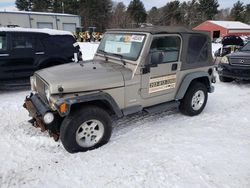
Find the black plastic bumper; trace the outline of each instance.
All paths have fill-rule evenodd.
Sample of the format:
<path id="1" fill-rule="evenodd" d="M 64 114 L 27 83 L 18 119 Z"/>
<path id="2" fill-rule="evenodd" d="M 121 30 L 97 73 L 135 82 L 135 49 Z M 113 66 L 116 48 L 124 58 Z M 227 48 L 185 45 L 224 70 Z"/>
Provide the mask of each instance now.
<path id="1" fill-rule="evenodd" d="M 247 66 L 233 66 L 229 64 L 219 64 L 217 70 L 219 75 L 225 77 L 233 78 L 235 79 L 239 79 L 250 80 L 250 65 L 249 67 Z"/>

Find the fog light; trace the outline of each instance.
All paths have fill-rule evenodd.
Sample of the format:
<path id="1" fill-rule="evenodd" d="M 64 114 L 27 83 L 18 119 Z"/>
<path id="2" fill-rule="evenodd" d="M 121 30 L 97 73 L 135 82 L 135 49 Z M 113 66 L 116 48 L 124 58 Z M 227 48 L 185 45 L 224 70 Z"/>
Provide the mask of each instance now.
<path id="1" fill-rule="evenodd" d="M 45 124 L 49 124 L 53 122 L 54 121 L 54 117 L 53 113 L 49 112 L 48 112 L 43 116 L 43 120 Z"/>

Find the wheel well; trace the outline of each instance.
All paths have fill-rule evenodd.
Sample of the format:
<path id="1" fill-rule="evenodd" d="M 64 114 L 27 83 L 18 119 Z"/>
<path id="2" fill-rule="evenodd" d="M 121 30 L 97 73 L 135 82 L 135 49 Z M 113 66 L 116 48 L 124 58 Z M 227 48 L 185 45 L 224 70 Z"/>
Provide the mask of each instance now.
<path id="1" fill-rule="evenodd" d="M 107 101 L 103 100 L 94 100 L 96 101 L 92 101 L 80 103 L 76 103 L 72 105 L 71 104 L 71 109 L 69 110 L 74 111 L 85 106 L 89 105 L 93 105 L 98 107 L 101 108 L 109 113 L 109 115 L 114 115 L 116 114 L 112 107 Z"/>
<path id="2" fill-rule="evenodd" d="M 208 90 L 210 86 L 210 83 L 208 77 L 198 77 L 200 78 L 196 78 L 193 80 L 192 81 L 189 86 L 189 87 L 193 84 L 197 82 L 203 83 L 207 88 Z"/>

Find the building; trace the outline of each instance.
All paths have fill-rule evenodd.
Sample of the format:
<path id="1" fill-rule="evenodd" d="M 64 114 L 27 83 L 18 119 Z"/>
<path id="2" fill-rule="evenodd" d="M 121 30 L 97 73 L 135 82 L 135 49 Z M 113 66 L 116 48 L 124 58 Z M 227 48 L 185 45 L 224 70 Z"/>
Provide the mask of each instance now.
<path id="1" fill-rule="evenodd" d="M 51 13 L 38 12 L 16 11 L 0 11 L 0 26 L 18 26 L 26 28 L 45 28 L 61 30 L 69 31 L 74 32 L 76 31 L 76 28 L 81 26 L 81 20 L 80 16 L 76 15 L 69 14 Z"/>
<path id="2" fill-rule="evenodd" d="M 207 20 L 196 27 L 192 29 L 197 30 L 201 30 L 210 31 L 211 35 L 211 38 L 216 38 L 223 37 L 227 35 L 237 35 L 235 36 L 249 35 L 250 37 L 250 25 L 245 24 L 241 22 L 235 21 L 217 21 Z"/>

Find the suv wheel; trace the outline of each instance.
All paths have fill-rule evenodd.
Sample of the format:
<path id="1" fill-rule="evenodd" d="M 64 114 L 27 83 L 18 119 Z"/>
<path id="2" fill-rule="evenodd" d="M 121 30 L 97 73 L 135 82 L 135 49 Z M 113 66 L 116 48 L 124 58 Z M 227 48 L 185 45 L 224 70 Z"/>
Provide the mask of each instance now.
<path id="1" fill-rule="evenodd" d="M 186 115 L 193 116 L 200 114 L 203 110 L 206 104 L 208 96 L 207 91 L 207 89 L 205 85 L 199 82 L 195 82 L 197 83 L 192 84 L 187 91 L 183 99 L 181 100 L 180 109 L 181 112 Z"/>
<path id="2" fill-rule="evenodd" d="M 226 77 L 220 76 L 219 75 L 219 80 L 222 82 L 232 82 L 234 79 Z"/>
<path id="3" fill-rule="evenodd" d="M 66 150 L 71 153 L 75 153 L 75 152 L 91 150 L 99 147 L 107 143 L 111 136 L 112 130 L 112 126 L 111 119 L 108 113 L 102 109 L 98 107 L 94 106 L 88 106 L 67 116 L 62 123 L 60 130 L 60 137 L 63 145 Z"/>

